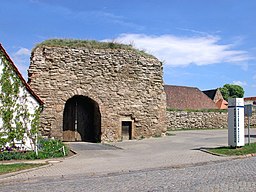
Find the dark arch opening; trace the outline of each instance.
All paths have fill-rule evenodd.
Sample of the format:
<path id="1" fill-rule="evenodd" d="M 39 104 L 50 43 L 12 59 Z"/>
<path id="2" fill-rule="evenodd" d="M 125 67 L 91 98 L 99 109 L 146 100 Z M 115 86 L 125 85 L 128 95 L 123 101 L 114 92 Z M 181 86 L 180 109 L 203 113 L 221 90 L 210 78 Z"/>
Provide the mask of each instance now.
<path id="1" fill-rule="evenodd" d="M 77 95 L 67 100 L 67 101 L 65 105 L 63 117 L 63 140 L 66 141 L 79 141 L 92 142 L 96 143 L 97 142 L 101 142 L 101 116 L 99 108 L 98 103 L 88 97 Z"/>

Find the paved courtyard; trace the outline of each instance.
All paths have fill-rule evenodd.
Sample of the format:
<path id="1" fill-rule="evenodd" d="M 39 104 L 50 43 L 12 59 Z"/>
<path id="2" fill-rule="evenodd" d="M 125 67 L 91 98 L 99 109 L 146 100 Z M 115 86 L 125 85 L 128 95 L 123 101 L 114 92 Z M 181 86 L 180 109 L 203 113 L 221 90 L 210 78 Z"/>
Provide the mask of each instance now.
<path id="1" fill-rule="evenodd" d="M 77 143 L 69 143 L 70 147 L 76 151 L 78 155 L 64 159 L 59 159 L 60 162 L 53 162 L 49 165 L 35 170 L 0 176 L 0 191 L 33 191 L 75 191 L 79 190 L 84 191 L 256 191 L 256 166 L 254 157 L 248 158 L 239 158 L 215 156 L 201 151 L 200 148 L 207 148 L 227 145 L 227 130 L 202 130 L 200 131 L 182 131 L 172 132 L 176 135 L 159 138 L 154 138 L 135 141 L 129 141 L 107 144 Z M 252 137 L 253 141 L 256 137 Z"/>

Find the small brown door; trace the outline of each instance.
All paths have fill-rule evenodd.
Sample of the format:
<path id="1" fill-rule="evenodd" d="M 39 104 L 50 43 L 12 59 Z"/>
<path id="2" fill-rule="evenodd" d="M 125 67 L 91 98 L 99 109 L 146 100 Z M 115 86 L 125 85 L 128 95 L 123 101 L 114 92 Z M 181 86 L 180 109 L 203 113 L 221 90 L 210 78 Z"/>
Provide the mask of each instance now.
<path id="1" fill-rule="evenodd" d="M 122 121 L 122 140 L 131 140 L 132 138 L 132 121 Z"/>

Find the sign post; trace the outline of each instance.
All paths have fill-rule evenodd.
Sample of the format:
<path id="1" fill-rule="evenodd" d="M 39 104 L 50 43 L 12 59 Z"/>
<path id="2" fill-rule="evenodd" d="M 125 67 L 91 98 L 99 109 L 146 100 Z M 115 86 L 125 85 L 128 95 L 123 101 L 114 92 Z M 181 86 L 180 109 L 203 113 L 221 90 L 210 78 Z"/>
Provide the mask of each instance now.
<path id="1" fill-rule="evenodd" d="M 244 102 L 243 98 L 229 98 L 228 101 L 228 145 L 234 147 L 239 147 L 244 146 Z"/>
<path id="2" fill-rule="evenodd" d="M 250 146 L 250 118 L 252 115 L 252 106 L 250 103 L 249 105 L 245 105 L 244 112 L 245 116 L 249 117 L 248 118 L 248 143 Z"/>

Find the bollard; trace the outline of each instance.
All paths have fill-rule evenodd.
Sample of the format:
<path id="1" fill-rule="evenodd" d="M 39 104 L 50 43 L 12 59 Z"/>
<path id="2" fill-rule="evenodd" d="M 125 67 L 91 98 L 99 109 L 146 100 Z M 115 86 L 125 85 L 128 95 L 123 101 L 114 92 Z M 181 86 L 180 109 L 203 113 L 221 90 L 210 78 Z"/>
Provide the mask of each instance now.
<path id="1" fill-rule="evenodd" d="M 229 98 L 228 101 L 228 145 L 234 147 L 239 147 L 244 146 L 244 102 L 243 98 Z"/>

